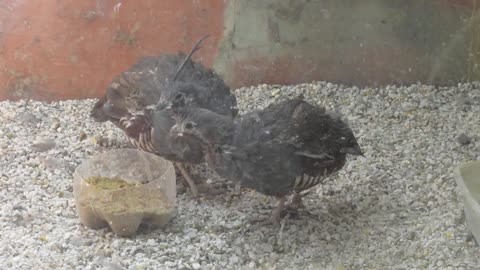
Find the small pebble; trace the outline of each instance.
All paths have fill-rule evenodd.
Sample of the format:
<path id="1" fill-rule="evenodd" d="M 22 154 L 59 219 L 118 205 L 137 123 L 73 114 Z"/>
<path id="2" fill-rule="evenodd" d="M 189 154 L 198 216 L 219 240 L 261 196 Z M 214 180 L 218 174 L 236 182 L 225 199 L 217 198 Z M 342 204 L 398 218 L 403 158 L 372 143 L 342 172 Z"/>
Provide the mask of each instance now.
<path id="1" fill-rule="evenodd" d="M 462 145 L 466 145 L 470 144 L 472 140 L 471 137 L 467 136 L 467 135 L 463 133 L 461 134 L 457 137 L 457 141 Z"/>
<path id="2" fill-rule="evenodd" d="M 56 145 L 55 140 L 49 138 L 36 143 L 32 144 L 32 148 L 34 151 L 41 152 L 45 152 L 55 147 Z"/>
<path id="3" fill-rule="evenodd" d="M 86 140 L 87 138 L 87 134 L 83 131 L 81 131 L 79 136 L 79 140 L 82 141 Z"/>

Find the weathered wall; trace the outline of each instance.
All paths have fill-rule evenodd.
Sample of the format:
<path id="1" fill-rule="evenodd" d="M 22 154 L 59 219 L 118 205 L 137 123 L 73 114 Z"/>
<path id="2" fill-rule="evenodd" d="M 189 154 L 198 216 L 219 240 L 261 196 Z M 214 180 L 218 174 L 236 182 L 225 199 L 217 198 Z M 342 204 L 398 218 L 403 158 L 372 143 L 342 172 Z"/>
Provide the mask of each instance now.
<path id="1" fill-rule="evenodd" d="M 230 1 L 227 10 L 225 23 L 226 28 L 220 54 L 215 63 L 218 70 L 234 85 L 255 84 L 263 82 L 272 83 L 294 83 L 315 80 L 325 80 L 350 84 L 366 85 L 420 82 L 442 84 L 454 83 L 470 78 L 478 78 L 478 72 L 472 72 L 472 53 L 478 53 L 480 48 L 474 46 L 471 39 L 475 25 L 472 20 L 473 1 L 433 1 L 411 0 L 404 1 L 378 0 L 353 1 L 349 0 L 287 0 L 283 1 L 266 0 L 262 1 Z"/>
<path id="2" fill-rule="evenodd" d="M 194 58 L 214 67 L 232 87 L 262 83 L 294 83 L 316 80 L 325 80 L 355 85 L 402 84 L 421 82 L 445 85 L 480 78 L 480 33 L 476 0 L 365 0 L 359 1 L 341 0 L 161 0 L 122 1 L 118 0 L 0 0 L 0 99 L 32 98 L 49 100 L 100 96 L 114 75 L 126 69 L 141 56 L 188 50 L 195 40 L 208 32 L 211 36 Z"/>
<path id="3" fill-rule="evenodd" d="M 217 49 L 217 44 L 222 35 L 224 4 L 223 0 L 139 0 L 133 1 L 97 0 L 0 0 L 0 99 L 28 97 L 51 100 L 56 99 L 94 97 L 102 94 L 114 75 L 124 70 L 141 56 L 154 55 L 169 52 L 188 51 L 195 40 L 207 33 L 212 34 L 195 59 L 200 59 L 209 65 L 213 62 Z"/>

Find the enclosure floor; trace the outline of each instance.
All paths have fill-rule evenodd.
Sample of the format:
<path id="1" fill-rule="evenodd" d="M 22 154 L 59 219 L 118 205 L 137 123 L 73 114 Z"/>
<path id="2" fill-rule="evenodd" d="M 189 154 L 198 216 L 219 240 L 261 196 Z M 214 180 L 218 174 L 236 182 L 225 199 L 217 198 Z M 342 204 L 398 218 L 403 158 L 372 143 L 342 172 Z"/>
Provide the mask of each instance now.
<path id="1" fill-rule="evenodd" d="M 251 218 L 267 218 L 274 204 L 274 199 L 246 190 L 240 199 L 229 200 L 224 194 L 197 202 L 187 193 L 179 195 L 176 216 L 165 229 L 147 230 L 132 238 L 118 238 L 109 229 L 93 230 L 79 224 L 72 191 L 72 174 L 75 168 L 88 157 L 110 149 L 128 146 L 125 139 L 113 125 L 95 123 L 88 115 L 94 100 L 56 102 L 51 104 L 26 101 L 0 103 L 0 236 L 0 260 L 2 269 L 156 269 L 424 269 L 477 269 L 480 264 L 480 249 L 466 228 L 462 202 L 458 199 L 452 171 L 459 163 L 480 158 L 480 84 L 469 84 L 448 88 L 437 88 L 421 85 L 372 89 L 361 89 L 320 82 L 291 86 L 260 86 L 236 90 L 240 108 L 243 112 L 303 93 L 306 99 L 332 110 L 338 110 L 347 119 L 365 152 L 365 158 L 351 158 L 337 177 L 314 189 L 304 200 L 310 215 L 304 214 L 295 219 L 284 219 L 282 227 L 265 226 L 249 223 Z M 469 144 L 461 144 L 457 138 L 463 133 L 472 140 Z"/>

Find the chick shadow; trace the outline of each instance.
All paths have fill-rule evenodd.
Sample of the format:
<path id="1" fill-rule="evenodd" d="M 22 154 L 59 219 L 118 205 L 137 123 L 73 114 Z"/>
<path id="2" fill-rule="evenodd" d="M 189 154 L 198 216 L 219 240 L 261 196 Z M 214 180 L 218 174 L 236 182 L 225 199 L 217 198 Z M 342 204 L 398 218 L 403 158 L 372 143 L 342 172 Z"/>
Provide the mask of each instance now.
<path id="1" fill-rule="evenodd" d="M 305 208 L 294 211 L 286 211 L 280 225 L 271 224 L 267 225 L 260 223 L 252 224 L 246 219 L 244 234 L 247 236 L 254 233 L 260 232 L 272 235 L 276 234 L 280 237 L 283 232 L 288 232 L 289 238 L 299 239 L 303 237 L 306 232 L 320 234 L 325 231 L 333 235 L 337 232 L 328 230 L 334 229 L 336 225 L 342 224 L 349 231 L 348 235 L 343 235 L 341 241 L 337 239 L 330 239 L 331 243 L 341 245 L 343 241 L 348 241 L 350 237 L 357 240 L 359 235 L 365 235 L 365 230 L 368 229 L 363 221 L 367 220 L 373 215 L 378 214 L 377 209 L 380 213 L 380 208 L 375 207 L 369 211 L 361 210 L 356 206 L 362 203 L 360 199 L 354 199 L 349 201 L 343 200 L 334 200 L 332 196 L 323 196 L 319 194 L 309 194 L 304 201 Z M 275 205 L 273 201 L 269 203 L 263 204 L 259 203 L 254 206 L 256 212 L 255 218 L 261 218 L 268 219 Z M 292 228 L 304 227 L 302 230 L 289 230 Z M 360 219 L 363 222 L 355 222 Z M 300 243 L 307 245 L 309 243 Z"/>

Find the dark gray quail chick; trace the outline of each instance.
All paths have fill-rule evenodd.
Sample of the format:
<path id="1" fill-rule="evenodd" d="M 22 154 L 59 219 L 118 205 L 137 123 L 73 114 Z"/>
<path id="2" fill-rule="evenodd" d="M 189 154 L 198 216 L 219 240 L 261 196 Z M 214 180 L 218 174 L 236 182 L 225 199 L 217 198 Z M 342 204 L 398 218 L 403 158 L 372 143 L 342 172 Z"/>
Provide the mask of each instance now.
<path id="1" fill-rule="evenodd" d="M 155 152 L 150 139 L 151 135 L 150 125 L 144 121 L 143 111 L 146 106 L 156 104 L 173 77 L 176 76 L 178 68 L 181 66 L 185 69 L 200 76 L 205 73 L 212 73 L 198 63 L 195 68 L 193 63 L 186 64 L 187 57 L 182 53 L 175 55 L 163 55 L 156 57 L 145 57 L 141 59 L 128 70 L 115 77 L 110 85 L 107 89 L 105 96 L 100 99 L 94 106 L 91 112 L 91 116 L 98 122 L 103 122 L 110 121 L 122 130 L 131 144 L 139 149 L 151 152 Z M 188 174 L 182 164 L 175 164 L 191 187 L 193 193 L 197 195 L 197 190 Z M 184 79 L 182 76 L 177 79 Z M 186 78 L 195 78 L 191 76 Z"/>
<path id="2" fill-rule="evenodd" d="M 218 76 L 210 79 L 206 79 L 211 85 L 205 86 L 196 82 L 173 82 L 167 89 L 156 106 L 148 106 L 145 110 L 144 115 L 149 118 L 152 125 L 152 141 L 156 146 L 157 149 L 168 149 L 169 153 L 157 153 L 171 160 L 193 164 L 204 161 L 204 150 L 201 143 L 196 139 L 192 137 L 182 138 L 176 137 L 170 138 L 170 129 L 175 123 L 172 113 L 174 109 L 183 108 L 203 108 L 208 109 L 220 115 L 232 118 L 236 116 L 238 111 L 236 107 L 236 97 L 232 94 L 225 94 L 231 91 Z M 240 192 L 240 187 L 236 185 L 234 195 L 238 196 Z"/>
<path id="3" fill-rule="evenodd" d="M 204 161 L 204 150 L 201 143 L 197 140 L 193 138 L 171 138 L 169 132 L 171 128 L 175 123 L 171 109 L 184 107 L 191 108 L 196 107 L 208 109 L 218 114 L 233 117 L 237 115 L 236 99 L 221 77 L 216 74 L 210 69 L 210 73 L 203 72 L 199 69 L 185 70 L 184 66 L 189 58 L 198 49 L 197 45 L 203 40 L 199 40 L 184 61 L 180 66 L 170 82 L 163 90 L 159 102 L 155 105 L 146 106 L 141 118 L 137 117 L 142 123 L 149 122 L 151 129 L 147 144 L 156 149 L 156 153 L 168 159 L 179 162 L 194 164 Z M 195 185 L 184 172 L 185 177 L 195 194 L 197 194 Z M 187 76 L 188 80 L 178 80 L 180 76 Z"/>
<path id="4" fill-rule="evenodd" d="M 188 56 L 180 52 L 175 55 L 150 56 L 142 58 L 126 71 L 116 76 L 108 87 L 104 97 L 99 99 L 92 109 L 90 114 L 93 119 L 99 122 L 112 121 L 115 125 L 120 123 L 120 128 L 124 130 L 129 125 L 128 121 L 136 121 L 136 115 L 142 115 L 145 107 L 156 104 L 173 81 L 184 82 L 194 81 L 209 87 L 213 84 L 207 79 L 216 76 L 212 71 L 201 64 L 193 62 L 190 58 L 193 53 L 199 49 L 199 43 L 208 36 L 206 36 L 197 42 Z M 129 139 L 137 139 L 129 137 Z"/>
<path id="5" fill-rule="evenodd" d="M 222 78 L 212 72 L 210 75 L 204 74 L 201 76 L 193 75 L 191 81 L 183 81 L 173 80 L 162 94 L 158 103 L 154 106 L 147 106 L 144 111 L 145 122 L 151 123 L 151 144 L 157 150 L 156 153 L 169 159 L 180 162 L 194 164 L 204 161 L 204 149 L 200 141 L 192 137 L 184 138 L 170 136 L 170 129 L 175 123 L 173 112 L 172 108 L 204 108 L 212 111 L 220 115 L 232 118 L 237 115 L 236 99 L 224 82 Z M 193 180 L 190 186 L 194 189 Z M 183 72 L 180 67 L 177 72 Z M 190 54 L 196 49 L 192 49 Z"/>
<path id="6" fill-rule="evenodd" d="M 196 108 L 186 108 L 175 110 L 176 124 L 171 131 L 172 137 L 193 137 L 202 142 L 206 151 L 206 159 L 210 167 L 222 176 L 240 182 L 242 186 L 252 189 L 269 196 L 275 196 L 278 200 L 278 206 L 272 213 L 272 220 L 277 224 L 280 220 L 280 213 L 284 207 L 286 194 L 294 193 L 293 203 L 301 203 L 300 192 L 321 183 L 327 178 L 342 168 L 346 161 L 347 154 L 358 155 L 364 155 L 351 130 L 339 117 L 326 113 L 324 109 L 316 107 L 300 99 L 292 99 L 277 104 L 271 105 L 264 110 L 251 112 L 234 120 L 207 110 Z"/>
<path id="7" fill-rule="evenodd" d="M 176 165 L 189 185 L 194 196 L 198 194 L 196 186 L 184 167 L 182 163 L 196 164 L 203 160 L 202 148 L 194 142 L 184 142 L 180 140 L 172 141 L 169 137 L 169 131 L 174 122 L 172 118 L 168 116 L 168 112 L 158 112 L 153 115 L 152 110 L 161 97 L 171 93 L 170 89 L 173 83 L 192 83 L 201 88 L 206 87 L 213 90 L 216 99 L 221 101 L 225 99 L 232 103 L 231 107 L 235 108 L 236 100 L 221 78 L 211 70 L 199 63 L 193 62 L 190 58 L 193 53 L 199 49 L 199 45 L 207 36 L 198 41 L 193 47 L 188 56 L 182 54 L 176 55 L 164 55 L 156 57 L 145 57 L 127 71 L 120 74 L 113 80 L 106 93 L 94 106 L 90 115 L 97 121 L 101 122 L 110 121 L 123 130 L 130 143 L 139 149 L 155 153 L 176 162 Z"/>

